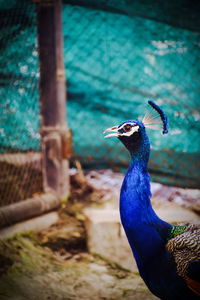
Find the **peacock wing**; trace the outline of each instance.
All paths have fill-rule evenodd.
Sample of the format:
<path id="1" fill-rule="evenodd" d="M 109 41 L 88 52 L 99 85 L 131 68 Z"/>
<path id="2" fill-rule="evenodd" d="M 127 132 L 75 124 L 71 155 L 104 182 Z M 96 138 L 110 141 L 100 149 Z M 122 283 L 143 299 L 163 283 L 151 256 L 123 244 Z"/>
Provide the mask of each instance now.
<path id="1" fill-rule="evenodd" d="M 185 279 L 187 286 L 196 294 L 200 296 L 200 225 L 189 225 L 184 232 L 172 238 L 167 242 L 166 247 L 169 252 L 174 259 L 176 264 L 177 270 L 178 275 Z"/>

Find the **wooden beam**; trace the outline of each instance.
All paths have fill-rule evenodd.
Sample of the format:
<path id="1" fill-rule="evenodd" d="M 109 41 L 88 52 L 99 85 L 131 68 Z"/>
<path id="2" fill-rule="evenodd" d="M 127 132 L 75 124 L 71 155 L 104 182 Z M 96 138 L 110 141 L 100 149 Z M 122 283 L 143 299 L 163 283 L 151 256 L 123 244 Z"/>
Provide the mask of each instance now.
<path id="1" fill-rule="evenodd" d="M 66 115 L 66 85 L 64 64 L 63 57 L 62 15 L 61 0 L 56 0 L 54 1 L 40 1 L 37 5 L 38 37 L 40 72 L 40 96 L 41 118 L 41 126 L 40 130 L 42 137 L 42 151 L 43 173 L 43 186 L 45 192 L 54 192 L 58 195 L 60 199 L 65 199 L 69 193 L 69 187 L 68 156 L 63 157 L 63 144 L 65 149 L 70 148 L 66 146 L 69 143 L 70 133 L 67 126 Z"/>
<path id="2" fill-rule="evenodd" d="M 20 221 L 40 215 L 44 213 L 52 210 L 56 208 L 60 205 L 60 199 L 56 196 L 53 194 L 42 194 L 32 198 L 16 203 L 1 207 L 0 210 L 0 228 L 7 226 Z"/>

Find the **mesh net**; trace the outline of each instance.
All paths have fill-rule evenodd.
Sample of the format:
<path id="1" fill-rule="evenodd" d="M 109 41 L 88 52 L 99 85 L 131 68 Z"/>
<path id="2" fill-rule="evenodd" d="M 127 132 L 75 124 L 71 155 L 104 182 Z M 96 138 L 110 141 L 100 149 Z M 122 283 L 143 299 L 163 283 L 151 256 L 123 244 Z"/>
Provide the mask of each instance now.
<path id="1" fill-rule="evenodd" d="M 0 96 L 0 109 L 1 113 L 0 124 L 0 193 L 1 205 L 9 204 L 21 200 L 25 199 L 42 190 L 41 171 L 41 163 L 40 156 L 32 152 L 40 151 L 40 137 L 38 133 L 39 123 L 38 79 L 39 77 L 38 67 L 37 36 L 36 19 L 35 6 L 28 1 L 18 1 L 0 1 L 0 47 L 1 51 L 0 62 L 0 83 L 1 87 Z"/>
<path id="2" fill-rule="evenodd" d="M 150 165 L 152 179 L 165 183 L 191 187 L 197 187 L 199 183 L 199 140 L 200 114 L 198 108 L 199 100 L 200 66 L 198 60 L 200 53 L 199 15 L 200 9 L 199 3 L 178 0 L 172 3 L 160 1 L 128 1 L 85 1 L 63 1 L 64 56 L 66 71 L 68 98 L 67 110 L 69 127 L 73 130 L 74 158 L 79 159 L 85 168 L 95 168 L 110 167 L 116 170 L 122 170 L 127 167 L 129 159 L 127 152 L 119 142 L 114 140 L 104 140 L 102 132 L 105 128 L 117 125 L 127 119 L 136 119 L 144 115 L 147 100 L 151 99 L 163 108 L 168 117 L 170 126 L 169 134 L 163 137 L 159 131 L 148 131 L 152 147 Z M 8 2 L 0 1 L 0 25 L 1 55 L 0 62 L 1 100 L 0 147 L 1 187 L 0 194 L 3 204 L 21 200 L 41 191 L 40 136 L 38 130 L 40 121 L 38 94 L 38 62 L 36 16 L 35 4 L 25 0 L 12 0 Z"/>
<path id="3" fill-rule="evenodd" d="M 169 119 L 170 129 L 168 136 L 161 136 L 160 132 L 149 131 L 152 148 L 150 164 L 150 170 L 153 179 L 166 183 L 184 186 L 197 187 L 199 180 L 198 168 L 199 160 L 199 125 L 200 115 L 198 109 L 199 97 L 199 75 L 200 67 L 198 60 L 200 49 L 198 26 L 200 25 L 198 16 L 199 5 L 189 7 L 186 1 L 178 1 L 172 4 L 159 1 L 155 4 L 150 1 L 141 2 L 141 1 L 127 1 L 98 1 L 94 4 L 90 1 L 79 1 L 79 5 L 74 5 L 77 1 L 68 2 L 63 5 L 63 21 L 65 48 L 65 64 L 67 72 L 68 88 L 68 117 L 70 126 L 73 130 L 74 138 L 75 152 L 83 162 L 85 166 L 111 167 L 117 169 L 126 167 L 129 159 L 122 145 L 116 141 L 103 139 L 102 131 L 106 128 L 119 124 L 125 120 L 134 119 L 144 115 L 145 105 L 148 99 L 152 99 L 163 108 Z"/>

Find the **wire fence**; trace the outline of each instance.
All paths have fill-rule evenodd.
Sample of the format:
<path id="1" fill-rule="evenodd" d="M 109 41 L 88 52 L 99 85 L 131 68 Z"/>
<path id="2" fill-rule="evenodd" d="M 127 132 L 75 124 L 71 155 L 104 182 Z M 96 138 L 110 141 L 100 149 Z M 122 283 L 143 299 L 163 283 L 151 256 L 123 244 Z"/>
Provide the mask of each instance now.
<path id="1" fill-rule="evenodd" d="M 1 87 L 0 96 L 0 109 L 1 113 L 0 124 L 0 202 L 1 206 L 29 198 L 33 195 L 42 191 L 41 162 L 40 155 L 34 152 L 40 150 L 40 136 L 38 132 L 40 116 L 39 112 L 38 85 L 39 72 L 38 67 L 37 34 L 35 5 L 28 1 L 23 1 L 1 1 L 0 6 L 0 47 L 1 51 L 0 62 L 0 83 Z"/>
<path id="2" fill-rule="evenodd" d="M 152 148 L 150 167 L 152 179 L 174 185 L 197 187 L 199 183 L 199 137 L 200 119 L 199 108 L 199 78 L 200 66 L 198 62 L 198 57 L 200 53 L 199 32 L 199 21 L 198 17 L 199 5 L 188 7 L 187 2 L 181 1 L 171 4 L 159 0 L 156 4 L 151 1 L 142 2 L 136 1 L 98 1 L 93 4 L 87 1 L 65 1 L 63 7 L 63 21 L 65 48 L 64 53 L 68 85 L 68 119 L 74 134 L 75 153 L 83 163 L 85 167 L 111 167 L 117 170 L 127 167 L 129 158 L 122 145 L 116 141 L 103 139 L 102 131 L 108 127 L 119 124 L 125 120 L 134 119 L 143 116 L 146 105 L 148 99 L 152 99 L 163 108 L 169 119 L 170 128 L 168 136 L 161 136 L 160 132 L 149 131 Z"/>
<path id="3" fill-rule="evenodd" d="M 87 1 L 81 1 L 63 1 L 64 56 L 67 82 L 67 115 L 69 126 L 73 130 L 74 158 L 79 159 L 85 168 L 105 168 L 110 167 L 116 170 L 122 170 L 128 166 L 128 155 L 120 143 L 114 140 L 104 140 L 102 132 L 106 128 L 130 119 L 136 119 L 143 116 L 147 101 L 150 98 L 163 108 L 169 119 L 170 128 L 168 136 L 161 136 L 160 132 L 148 131 L 152 147 L 150 166 L 152 179 L 169 184 L 191 187 L 199 187 L 199 138 L 200 118 L 199 107 L 200 65 L 198 61 L 200 54 L 199 12 L 200 4 L 188 5 L 186 1 L 177 1 L 173 3 L 157 1 L 155 5 L 152 0 L 144 2 L 138 1 Z M 40 138 L 39 130 L 40 120 L 38 87 L 39 71 L 38 65 L 36 4 L 25 0 L 13 0 L 8 2 L 0 1 L 0 46 L 1 52 L 0 63 L 1 107 L 0 136 L 0 190 L 1 206 L 7 204 L 22 200 L 42 191 L 41 181 Z"/>

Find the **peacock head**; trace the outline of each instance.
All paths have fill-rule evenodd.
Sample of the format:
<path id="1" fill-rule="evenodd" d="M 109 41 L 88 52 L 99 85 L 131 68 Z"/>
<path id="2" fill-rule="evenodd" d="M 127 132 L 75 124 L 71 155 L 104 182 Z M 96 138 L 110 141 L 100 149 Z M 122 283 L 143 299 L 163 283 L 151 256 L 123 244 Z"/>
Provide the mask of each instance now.
<path id="1" fill-rule="evenodd" d="M 163 129 L 162 133 L 165 134 L 168 132 L 168 121 L 166 116 L 160 107 L 153 102 L 154 101 L 149 100 L 148 102 L 151 106 L 151 110 L 146 113 L 142 121 L 136 120 L 129 120 L 124 122 L 118 126 L 114 126 L 105 130 L 104 133 L 110 133 L 104 137 L 106 138 L 113 137 L 117 137 L 125 146 L 131 153 L 139 153 L 149 152 L 150 147 L 149 144 L 149 140 L 145 128 L 155 129 L 159 129 L 161 124 L 162 124 Z"/>

